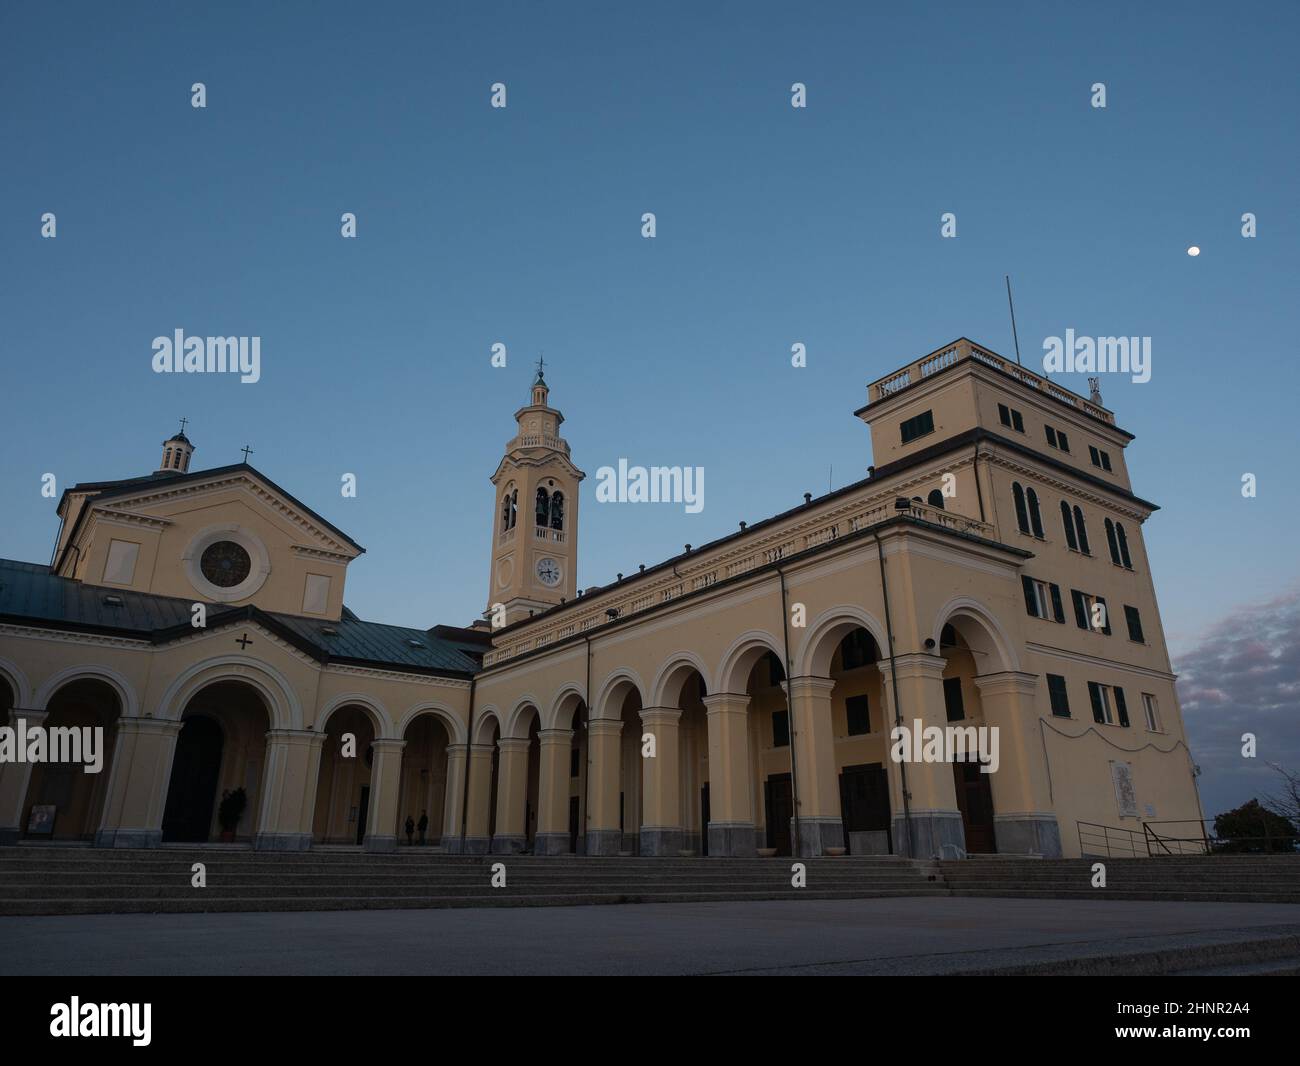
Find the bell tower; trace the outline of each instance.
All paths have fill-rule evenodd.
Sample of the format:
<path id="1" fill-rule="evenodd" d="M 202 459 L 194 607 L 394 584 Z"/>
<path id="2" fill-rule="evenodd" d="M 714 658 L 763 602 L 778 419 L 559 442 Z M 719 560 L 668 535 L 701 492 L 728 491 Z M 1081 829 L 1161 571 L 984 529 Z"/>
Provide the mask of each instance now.
<path id="1" fill-rule="evenodd" d="M 517 434 L 506 446 L 505 454 L 491 480 L 496 489 L 493 515 L 491 568 L 486 616 L 492 623 L 496 604 L 504 605 L 504 624 L 510 624 L 576 596 L 576 575 L 579 485 L 586 475 L 571 462 L 569 444 L 558 434 L 563 415 L 548 404 L 549 389 L 544 379 L 544 363 L 540 358 L 528 405 L 516 410 Z"/>

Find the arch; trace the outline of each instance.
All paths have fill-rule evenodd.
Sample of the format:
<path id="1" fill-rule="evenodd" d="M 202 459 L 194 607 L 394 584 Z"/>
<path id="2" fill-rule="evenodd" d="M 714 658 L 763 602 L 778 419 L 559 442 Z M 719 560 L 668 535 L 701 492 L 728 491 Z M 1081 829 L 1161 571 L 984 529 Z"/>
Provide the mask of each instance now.
<path id="1" fill-rule="evenodd" d="M 762 630 L 750 630 L 736 638 L 724 654 L 716 674 L 717 685 L 716 692 L 744 692 L 752 668 L 763 655 L 770 652 L 781 658 L 780 643 L 772 634 Z"/>
<path id="2" fill-rule="evenodd" d="M 478 710 L 475 715 L 472 743 L 477 744 L 484 744 L 491 743 L 492 735 L 492 730 L 494 726 L 499 737 L 504 734 L 502 714 L 496 706 L 488 705 Z"/>
<path id="3" fill-rule="evenodd" d="M 563 531 L 564 527 L 564 508 L 565 498 L 562 490 L 556 489 L 551 497 L 550 506 L 550 529 Z"/>
<path id="4" fill-rule="evenodd" d="M 60 688 L 74 681 L 85 679 L 99 680 L 110 686 L 116 692 L 119 703 L 119 714 L 123 717 L 139 717 L 139 706 L 133 686 L 124 675 L 108 667 L 96 665 L 68 667 L 47 679 L 35 695 L 35 705 L 32 709 L 46 709 L 50 701 Z"/>
<path id="5" fill-rule="evenodd" d="M 578 706 L 586 704 L 585 692 L 582 686 L 575 682 L 568 682 L 563 685 L 554 698 L 547 713 L 543 717 L 542 728 L 553 728 L 568 729 L 573 728 L 573 718 Z"/>
<path id="6" fill-rule="evenodd" d="M 691 651 L 678 651 L 669 656 L 657 673 L 650 687 L 651 698 L 647 706 L 658 707 L 677 707 L 684 686 L 691 670 L 699 674 L 703 680 L 706 691 L 713 691 L 708 668 L 702 659 Z"/>
<path id="7" fill-rule="evenodd" d="M 246 683 L 258 690 L 265 700 L 273 729 L 303 729 L 303 711 L 295 689 L 275 667 L 243 655 L 231 654 L 210 659 L 192 666 L 174 679 L 159 702 L 156 717 L 163 720 L 178 721 L 190 700 L 202 689 L 213 683 L 221 681 L 237 681 Z"/>
<path id="8" fill-rule="evenodd" d="M 544 528 L 549 524 L 550 502 L 550 495 L 544 487 L 538 486 L 535 497 L 535 526 Z"/>
<path id="9" fill-rule="evenodd" d="M 0 673 L 8 683 L 13 695 L 15 708 L 34 709 L 32 703 L 32 690 L 24 672 L 11 660 L 0 658 Z"/>
<path id="10" fill-rule="evenodd" d="M 626 696 L 625 688 L 629 686 L 635 689 L 644 702 L 645 687 L 638 675 L 632 669 L 624 667 L 617 669 L 607 676 L 598 688 L 595 702 L 589 706 L 589 718 L 594 719 L 605 719 L 618 720 L 621 716 L 622 699 Z M 615 702 L 618 706 L 613 714 L 606 713 Z"/>
<path id="11" fill-rule="evenodd" d="M 426 701 L 415 705 L 406 711 L 396 726 L 395 738 L 403 738 L 409 726 L 419 717 L 426 714 L 431 714 L 438 718 L 445 727 L 452 744 L 465 744 L 467 733 L 465 725 L 455 711 L 443 704 L 430 701 Z"/>
<path id="12" fill-rule="evenodd" d="M 387 728 L 391 723 L 391 718 L 382 703 L 369 696 L 359 693 L 348 693 L 336 697 L 319 712 L 314 726 L 316 732 L 323 733 L 328 732 L 328 721 L 331 715 L 346 706 L 354 705 L 362 709 L 370 720 L 376 739 L 389 739 L 390 734 Z"/>
<path id="13" fill-rule="evenodd" d="M 829 677 L 833 656 L 843 638 L 853 629 L 862 628 L 869 632 L 883 655 L 887 655 L 888 643 L 884 626 L 867 610 L 851 605 L 832 607 L 821 613 L 807 629 L 807 634 L 794 658 L 796 676 Z"/>
<path id="14" fill-rule="evenodd" d="M 941 510 L 945 509 L 944 496 L 942 490 L 935 489 L 930 491 L 927 497 L 927 502 L 929 506 Z"/>
<path id="15" fill-rule="evenodd" d="M 937 613 L 932 632 L 936 648 L 939 647 L 944 626 L 954 621 L 970 621 L 975 623 L 974 631 L 962 626 L 962 634 L 971 650 L 984 655 L 987 661 L 980 664 L 980 675 L 1004 671 L 1020 671 L 1021 667 L 1014 643 L 994 614 L 983 603 L 970 597 L 961 596 L 949 600 Z"/>
<path id="16" fill-rule="evenodd" d="M 510 712 L 506 717 L 506 727 L 502 731 L 502 736 L 509 738 L 527 738 L 529 734 L 527 716 L 530 711 L 536 716 L 540 727 L 542 703 L 530 694 L 525 694 L 518 699 Z"/>

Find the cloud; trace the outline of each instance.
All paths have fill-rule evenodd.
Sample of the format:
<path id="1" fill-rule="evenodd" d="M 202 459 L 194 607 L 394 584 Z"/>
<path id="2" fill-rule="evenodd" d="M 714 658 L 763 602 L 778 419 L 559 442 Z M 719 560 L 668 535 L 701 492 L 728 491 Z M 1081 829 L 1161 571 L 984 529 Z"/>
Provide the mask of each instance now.
<path id="1" fill-rule="evenodd" d="M 1300 771 L 1300 589 L 1295 589 L 1265 604 L 1237 608 L 1177 662 L 1179 696 L 1191 750 L 1203 772 L 1199 783 L 1206 817 L 1279 791 L 1280 779 L 1268 762 Z M 1247 732 L 1257 737 L 1257 758 L 1242 757 L 1242 735 Z"/>

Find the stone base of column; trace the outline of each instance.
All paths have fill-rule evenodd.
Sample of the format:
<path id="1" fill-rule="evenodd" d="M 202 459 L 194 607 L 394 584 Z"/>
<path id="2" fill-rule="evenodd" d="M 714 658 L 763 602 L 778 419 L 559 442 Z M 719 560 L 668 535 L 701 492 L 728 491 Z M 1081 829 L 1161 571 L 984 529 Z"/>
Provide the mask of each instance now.
<path id="1" fill-rule="evenodd" d="M 523 853 L 527 847 L 527 836 L 504 835 L 498 834 L 491 837 L 490 853 L 496 855 L 510 855 Z"/>
<path id="2" fill-rule="evenodd" d="M 0 846 L 9 846 L 17 844 L 21 838 L 22 833 L 20 827 L 0 827 Z"/>
<path id="3" fill-rule="evenodd" d="M 363 841 L 363 850 L 370 852 L 387 852 L 396 851 L 398 844 L 398 839 L 396 835 L 379 835 L 367 834 Z"/>
<path id="4" fill-rule="evenodd" d="M 832 817 L 806 817 L 799 818 L 798 829 L 799 851 L 800 857 L 815 857 L 825 855 L 828 848 L 844 848 L 845 844 L 842 819 Z M 791 832 L 793 841 L 795 830 L 795 823 L 791 818 Z"/>
<path id="5" fill-rule="evenodd" d="M 648 827 L 642 826 L 640 833 L 639 855 L 643 856 L 664 857 L 678 857 L 679 852 L 685 847 L 682 829 L 674 827 Z"/>
<path id="6" fill-rule="evenodd" d="M 469 836 L 465 837 L 463 849 L 461 836 L 443 837 L 442 849 L 445 854 L 484 855 L 489 854 L 490 838 Z"/>
<path id="7" fill-rule="evenodd" d="M 915 834 L 915 846 L 909 848 L 908 820 L 901 814 L 896 814 L 893 819 L 893 835 L 896 853 L 919 859 L 940 858 L 958 858 L 965 854 L 965 838 L 962 817 L 959 811 L 927 811 L 912 811 L 911 824 Z"/>
<path id="8" fill-rule="evenodd" d="M 617 856 L 623 848 L 623 835 L 621 830 L 607 829 L 588 829 L 586 836 L 586 854 L 590 856 Z"/>
<path id="9" fill-rule="evenodd" d="M 304 851 L 310 849 L 312 842 L 312 835 L 308 833 L 281 833 L 263 832 L 256 835 L 253 842 L 254 850 L 283 851 Z"/>
<path id="10" fill-rule="evenodd" d="M 96 832 L 94 839 L 94 847 L 101 848 L 145 849 L 157 848 L 161 842 L 162 829 L 102 829 Z M 0 831 L 0 843 L 3 843 L 3 831 Z"/>
<path id="11" fill-rule="evenodd" d="M 752 823 L 727 823 L 711 821 L 708 825 L 709 856 L 714 857 L 755 857 L 757 853 L 756 828 Z"/>
<path id="12" fill-rule="evenodd" d="M 554 856 L 570 854 L 570 837 L 567 832 L 553 833 L 536 833 L 534 840 L 534 854 L 540 856 Z"/>
<path id="13" fill-rule="evenodd" d="M 1059 858 L 1063 855 L 1059 824 L 1054 814 L 1026 813 L 994 817 L 995 838 L 998 854 L 1034 854 L 1049 858 Z"/>

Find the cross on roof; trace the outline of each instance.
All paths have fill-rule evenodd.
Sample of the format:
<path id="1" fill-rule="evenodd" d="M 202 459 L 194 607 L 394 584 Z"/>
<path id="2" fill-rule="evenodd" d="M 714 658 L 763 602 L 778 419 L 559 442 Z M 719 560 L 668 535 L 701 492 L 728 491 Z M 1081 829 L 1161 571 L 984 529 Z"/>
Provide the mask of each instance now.
<path id="1" fill-rule="evenodd" d="M 241 449 L 244 455 L 244 463 L 247 464 L 248 462 L 248 456 L 253 450 L 250 446 L 245 446 Z"/>
<path id="2" fill-rule="evenodd" d="M 539 358 L 537 364 L 537 372 L 539 378 L 543 376 L 544 366 L 544 357 L 539 352 Z"/>
<path id="3" fill-rule="evenodd" d="M 180 432 L 183 434 L 188 421 L 188 419 L 183 416 L 180 420 Z"/>

